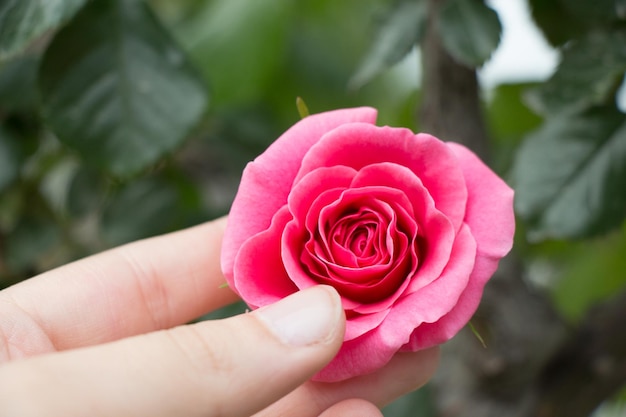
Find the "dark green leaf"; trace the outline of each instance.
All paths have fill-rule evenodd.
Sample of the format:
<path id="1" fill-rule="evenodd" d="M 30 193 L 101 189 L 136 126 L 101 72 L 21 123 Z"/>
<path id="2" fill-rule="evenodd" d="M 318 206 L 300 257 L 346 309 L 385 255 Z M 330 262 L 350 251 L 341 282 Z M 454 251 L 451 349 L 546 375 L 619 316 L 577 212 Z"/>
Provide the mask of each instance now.
<path id="1" fill-rule="evenodd" d="M 438 30 L 444 46 L 449 53 L 458 61 L 470 67 L 478 67 L 488 60 L 499 44 L 502 27 L 496 12 L 487 6 L 484 2 L 477 0 L 448 0 L 440 10 L 438 22 Z"/>
<path id="2" fill-rule="evenodd" d="M 17 139 L 12 136 L 7 130 L 0 126 L 0 193 L 17 179 L 21 163 L 23 158 L 21 153 L 18 148 Z"/>
<path id="3" fill-rule="evenodd" d="M 547 41 L 554 46 L 559 46 L 564 44 L 572 39 L 580 36 L 586 29 L 585 22 L 580 22 L 568 12 L 561 0 L 529 0 L 529 4 L 533 19 L 542 32 Z"/>
<path id="4" fill-rule="evenodd" d="M 33 40 L 51 29 L 55 28 L 72 17 L 83 5 L 87 0 L 3 0 L 0 4 L 0 62 L 20 52 Z"/>
<path id="5" fill-rule="evenodd" d="M 591 1 L 587 0 L 560 0 L 564 8 L 565 8 L 580 21 L 586 21 L 595 24 L 605 24 L 620 19 L 620 7 L 624 7 L 619 3 L 623 0 L 595 0 Z"/>
<path id="6" fill-rule="evenodd" d="M 68 187 L 67 194 L 66 209 L 69 215 L 73 218 L 79 218 L 99 208 L 104 200 L 106 192 L 106 186 L 105 179 L 97 172 L 82 164 L 73 174 Z"/>
<path id="7" fill-rule="evenodd" d="M 30 212 L 23 214 L 15 228 L 8 236 L 6 251 L 6 260 L 10 270 L 14 272 L 22 272 L 33 273 L 38 272 L 38 266 L 49 251 L 59 244 L 61 237 L 60 231 L 51 218 L 47 217 L 42 213 L 34 213 Z"/>
<path id="8" fill-rule="evenodd" d="M 516 186 L 516 208 L 518 213 L 529 222 L 529 237 L 536 239 L 549 237 L 564 238 L 586 237 L 600 234 L 618 226 L 623 220 L 626 213 L 626 117 L 613 108 L 595 108 L 581 114 L 555 116 L 524 142 L 517 156 L 514 168 L 514 179 Z"/>
<path id="9" fill-rule="evenodd" d="M 102 235 L 108 244 L 116 245 L 166 232 L 172 227 L 172 219 L 178 209 L 177 200 L 177 192 L 171 185 L 159 179 L 147 178 L 130 183 L 125 187 L 121 191 L 104 210 L 102 221 Z"/>
<path id="10" fill-rule="evenodd" d="M 211 320 L 217 320 L 231 317 L 233 316 L 242 314 L 249 310 L 248 306 L 242 301 L 237 302 L 213 311 L 205 315 L 198 319 L 198 321 Z M 221 289 L 223 292 L 225 287 L 219 287 L 216 291 Z"/>
<path id="11" fill-rule="evenodd" d="M 36 109 L 37 99 L 36 79 L 39 62 L 39 56 L 28 55 L 14 60 L 4 66 L 0 71 L 0 107 L 10 111 L 16 110 L 21 111 Z"/>
<path id="12" fill-rule="evenodd" d="M 626 0 L 616 0 L 615 5 L 616 15 L 622 20 L 626 20 Z"/>
<path id="13" fill-rule="evenodd" d="M 103 211 L 101 227 L 104 240 L 111 245 L 117 245 L 134 240 L 168 232 L 175 229 L 188 226 L 199 221 L 200 201 L 197 189 L 185 178 L 180 175 L 170 173 L 169 177 L 162 174 L 158 177 L 145 178 L 128 184 L 116 195 L 115 194 Z"/>
<path id="14" fill-rule="evenodd" d="M 426 1 L 418 0 L 398 1 L 381 26 L 368 52 L 358 69 L 349 82 L 349 88 L 358 89 L 370 81 L 375 77 L 404 58 L 420 40 L 423 34 L 426 18 Z"/>
<path id="15" fill-rule="evenodd" d="M 45 113 L 53 129 L 63 143 L 78 150 L 84 159 L 119 176 L 131 175 L 153 163 L 178 146 L 203 112 L 207 99 L 204 87 L 190 67 L 182 50 L 175 44 L 144 3 L 136 0 L 94 0 L 87 5 L 68 26 L 58 33 L 44 57 L 40 74 L 40 83 Z"/>
<path id="16" fill-rule="evenodd" d="M 545 113 L 554 113 L 566 110 L 580 110 L 593 105 L 607 104 L 614 100 L 614 96 L 626 70 L 626 30 L 619 31 L 593 32 L 584 38 L 569 45 L 564 49 L 562 61 L 554 75 L 546 82 L 536 89 L 531 91 L 528 97 L 529 103 L 538 111 Z"/>
<path id="17" fill-rule="evenodd" d="M 532 16 L 548 41 L 554 46 L 561 46 L 572 40 L 580 37 L 593 30 L 605 29 L 615 23 L 626 19 L 626 3 L 622 0 L 529 0 Z"/>

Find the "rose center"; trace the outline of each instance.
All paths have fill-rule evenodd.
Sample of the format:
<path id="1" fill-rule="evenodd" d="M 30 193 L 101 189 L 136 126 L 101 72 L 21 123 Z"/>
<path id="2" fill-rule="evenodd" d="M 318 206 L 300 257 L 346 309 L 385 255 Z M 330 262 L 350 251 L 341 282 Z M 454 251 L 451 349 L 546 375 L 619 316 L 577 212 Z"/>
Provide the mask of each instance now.
<path id="1" fill-rule="evenodd" d="M 418 268 L 418 227 L 401 196 L 385 189 L 371 187 L 346 190 L 335 203 L 325 206 L 318 214 L 316 221 L 310 222 L 309 237 L 301 254 L 300 260 L 307 271 L 319 282 L 334 286 L 342 295 L 361 302 L 373 302 L 391 295 Z"/>
<path id="2" fill-rule="evenodd" d="M 337 251 L 345 251 L 350 253 L 358 259 L 364 260 L 375 256 L 380 249 L 379 241 L 378 237 L 380 233 L 379 226 L 380 219 L 370 210 L 362 210 L 353 214 L 348 214 L 341 218 L 330 231 L 331 245 L 330 251 L 333 255 L 337 255 Z"/>
<path id="3" fill-rule="evenodd" d="M 352 237 L 352 241 L 350 245 L 350 250 L 358 256 L 362 256 L 365 252 L 369 242 L 370 238 L 370 230 L 366 228 L 360 227 L 357 231 L 356 229 L 354 236 Z"/>

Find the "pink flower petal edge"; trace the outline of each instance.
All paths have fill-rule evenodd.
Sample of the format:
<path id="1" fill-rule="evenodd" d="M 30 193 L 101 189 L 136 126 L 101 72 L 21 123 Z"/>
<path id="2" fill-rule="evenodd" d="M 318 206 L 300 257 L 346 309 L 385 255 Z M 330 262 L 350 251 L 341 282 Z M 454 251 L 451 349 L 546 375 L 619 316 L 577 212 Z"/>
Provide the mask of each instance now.
<path id="1" fill-rule="evenodd" d="M 446 143 L 457 155 L 464 174 L 469 192 L 465 222 L 470 226 L 472 234 L 477 244 L 476 262 L 467 287 L 452 311 L 436 322 L 425 325 L 415 330 L 409 342 L 402 350 L 414 351 L 441 344 L 456 334 L 472 317 L 479 305 L 485 285 L 497 269 L 499 262 L 512 248 L 515 225 L 515 218 L 513 208 L 514 191 L 471 151 L 462 145 L 455 143 Z"/>
<path id="2" fill-rule="evenodd" d="M 268 149 L 245 168 L 238 191 L 229 213 L 229 223 L 238 225 L 227 228 L 223 240 L 223 246 L 221 259 L 222 269 L 228 283 L 232 284 L 233 269 L 236 255 L 243 242 L 252 236 L 268 228 L 273 216 L 287 201 L 287 197 L 305 154 L 325 133 L 347 123 L 359 122 L 374 124 L 377 116 L 377 110 L 369 107 L 337 110 L 308 116 L 294 125 L 276 140 Z"/>

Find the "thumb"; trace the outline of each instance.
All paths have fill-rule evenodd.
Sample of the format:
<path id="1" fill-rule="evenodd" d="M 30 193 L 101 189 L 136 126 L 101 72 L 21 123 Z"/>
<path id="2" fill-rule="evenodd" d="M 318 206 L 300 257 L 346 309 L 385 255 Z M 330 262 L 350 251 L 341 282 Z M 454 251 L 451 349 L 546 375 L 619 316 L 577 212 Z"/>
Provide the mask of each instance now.
<path id="1" fill-rule="evenodd" d="M 0 415 L 39 416 L 136 416 L 249 416 L 281 398 L 307 380 L 332 359 L 341 346 L 345 325 L 344 315 L 338 294 L 331 287 L 319 286 L 295 294 L 272 305 L 247 314 L 220 321 L 204 322 L 126 339 L 98 346 L 51 354 L 9 363 L 0 367 Z"/>

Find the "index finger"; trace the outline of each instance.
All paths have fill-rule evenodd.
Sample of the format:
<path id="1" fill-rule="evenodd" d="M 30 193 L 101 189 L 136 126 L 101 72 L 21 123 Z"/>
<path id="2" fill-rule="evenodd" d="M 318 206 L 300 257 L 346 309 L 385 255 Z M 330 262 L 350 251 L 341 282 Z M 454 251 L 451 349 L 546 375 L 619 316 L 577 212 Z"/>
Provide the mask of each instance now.
<path id="1" fill-rule="evenodd" d="M 236 297 L 232 291 L 222 285 L 225 281 L 220 268 L 221 241 L 226 222 L 226 217 L 189 229 L 125 245 L 84 259 L 50 271 L 0 292 L 0 360 L 2 355 L 2 335 L 6 341 L 5 356 L 28 356 L 52 350 L 59 350 L 101 343 L 155 330 L 169 328 L 193 319 L 207 312 L 235 301 Z"/>

